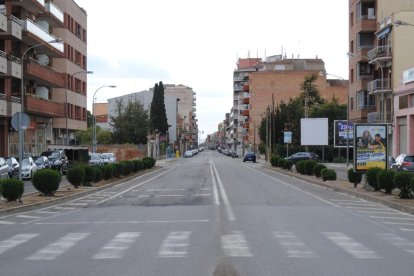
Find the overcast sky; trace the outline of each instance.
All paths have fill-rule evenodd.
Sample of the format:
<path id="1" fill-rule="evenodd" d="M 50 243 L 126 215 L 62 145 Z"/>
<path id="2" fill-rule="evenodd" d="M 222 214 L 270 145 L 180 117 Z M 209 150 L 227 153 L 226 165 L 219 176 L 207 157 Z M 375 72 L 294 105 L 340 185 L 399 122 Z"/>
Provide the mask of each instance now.
<path id="1" fill-rule="evenodd" d="M 91 110 L 93 94 L 99 86 L 117 84 L 117 88 L 103 88 L 96 94 L 97 102 L 105 102 L 109 98 L 149 89 L 157 82 L 162 81 L 166 84 L 182 84 L 193 88 L 197 94 L 197 116 L 200 130 L 204 131 L 203 137 L 217 130 L 217 124 L 223 120 L 232 107 L 233 82 L 232 77 L 238 58 L 262 57 L 287 53 L 287 57 L 313 58 L 318 57 L 324 60 L 327 72 L 348 79 L 348 0 L 257 0 L 253 1 L 241 0 L 211 0 L 207 1 L 189 0 L 125 0 L 113 1 L 91 0 L 74 0 L 77 4 L 85 9 L 88 15 L 88 69 L 95 72 L 88 77 L 88 110 Z"/>

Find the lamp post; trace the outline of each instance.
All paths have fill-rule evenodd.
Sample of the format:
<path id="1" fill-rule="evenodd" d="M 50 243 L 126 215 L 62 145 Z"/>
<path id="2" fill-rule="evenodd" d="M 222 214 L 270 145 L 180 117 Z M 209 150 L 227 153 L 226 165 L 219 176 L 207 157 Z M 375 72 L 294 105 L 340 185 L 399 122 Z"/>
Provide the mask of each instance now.
<path id="1" fill-rule="evenodd" d="M 178 154 L 180 149 L 180 145 L 179 128 L 178 123 L 179 119 L 178 108 L 178 103 L 180 102 L 180 98 L 177 98 L 176 101 L 176 141 L 178 150 Z M 178 159 L 179 155 L 179 153 L 178 155 L 176 151 L 176 156 Z"/>
<path id="2" fill-rule="evenodd" d="M 21 74 L 21 109 L 19 115 L 18 114 L 19 121 L 18 125 L 19 127 L 18 131 L 19 141 L 18 147 L 19 159 L 20 164 L 22 164 L 24 147 L 24 132 L 22 124 L 24 108 L 24 99 L 25 95 L 24 90 L 24 60 L 28 52 L 29 51 L 34 48 L 45 45 L 45 43 L 39 43 L 27 48 L 23 53 L 21 59 L 22 63 Z M 46 43 L 63 43 L 63 39 L 55 39 L 48 42 Z M 20 165 L 19 168 L 19 180 L 22 180 L 22 165 Z"/>
<path id="3" fill-rule="evenodd" d="M 100 87 L 94 92 L 93 96 L 92 117 L 93 117 L 92 124 L 93 122 L 93 127 L 92 132 L 93 130 L 92 137 L 92 152 L 95 153 L 96 151 L 96 143 L 97 145 L 96 136 L 96 124 L 95 107 L 95 96 L 98 91 L 103 88 L 107 87 L 112 88 L 116 88 L 116 85 L 105 85 Z"/>
<path id="4" fill-rule="evenodd" d="M 66 80 L 65 90 L 66 100 L 66 104 L 65 108 L 66 112 L 65 117 L 66 124 L 65 122 L 66 128 L 66 138 L 65 145 L 68 146 L 69 144 L 69 139 L 68 120 L 69 113 L 68 102 L 68 82 L 71 81 L 72 77 L 73 77 L 78 74 L 83 73 L 89 74 L 93 74 L 93 71 L 87 71 L 83 70 L 81 71 L 75 72 L 74 74 L 70 75 L 69 79 Z"/>
<path id="5" fill-rule="evenodd" d="M 397 27 L 400 26 L 414 26 L 414 24 L 413 24 L 399 20 L 394 20 L 393 23 L 393 25 Z"/>

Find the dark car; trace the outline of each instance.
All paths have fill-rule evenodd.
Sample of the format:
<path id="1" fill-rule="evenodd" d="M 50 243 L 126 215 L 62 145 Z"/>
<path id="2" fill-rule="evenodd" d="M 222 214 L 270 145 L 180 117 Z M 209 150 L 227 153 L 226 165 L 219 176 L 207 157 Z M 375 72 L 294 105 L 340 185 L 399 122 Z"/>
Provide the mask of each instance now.
<path id="1" fill-rule="evenodd" d="M 6 160 L 6 161 L 9 166 L 9 177 L 12 178 L 17 178 L 19 173 L 19 163 L 15 157 L 8 157 Z"/>
<path id="2" fill-rule="evenodd" d="M 53 150 L 49 151 L 46 151 L 41 153 L 42 156 L 46 156 L 49 160 L 51 165 L 51 168 L 54 169 L 58 170 L 61 174 L 66 174 L 68 167 L 68 160 L 65 154 L 64 150 Z"/>
<path id="3" fill-rule="evenodd" d="M 38 156 L 33 158 L 35 161 L 36 166 L 37 164 L 38 169 L 47 169 L 51 168 L 51 164 L 49 160 L 46 156 Z"/>
<path id="4" fill-rule="evenodd" d="M 247 161 L 251 161 L 255 163 L 256 163 L 256 154 L 253 152 L 246 152 L 243 158 L 243 162 Z"/>
<path id="5" fill-rule="evenodd" d="M 296 163 L 299 161 L 304 160 L 313 160 L 317 161 L 319 160 L 319 156 L 317 154 L 310 152 L 298 152 L 294 154 L 293 154 L 286 158 L 286 160 L 290 161 L 295 164 Z"/>
<path id="6" fill-rule="evenodd" d="M 402 154 L 401 154 L 396 158 L 395 162 L 392 167 L 395 169 L 399 171 L 403 171 L 414 172 L 414 155 Z"/>

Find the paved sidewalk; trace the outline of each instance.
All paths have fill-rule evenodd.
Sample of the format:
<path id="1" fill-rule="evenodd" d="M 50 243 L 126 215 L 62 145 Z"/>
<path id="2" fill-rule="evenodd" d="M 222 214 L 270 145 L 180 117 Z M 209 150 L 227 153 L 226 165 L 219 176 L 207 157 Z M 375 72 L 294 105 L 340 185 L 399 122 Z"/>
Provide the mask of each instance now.
<path id="1" fill-rule="evenodd" d="M 304 180 L 317 185 L 322 186 L 326 188 L 360 198 L 366 199 L 366 200 L 380 203 L 394 209 L 404 212 L 409 213 L 414 215 L 414 199 L 401 199 L 397 196 L 392 194 L 387 194 L 381 191 L 368 191 L 363 189 L 364 183 L 362 182 L 355 188 L 353 187 L 354 185 L 346 180 L 338 178 L 336 181 L 324 181 L 320 178 L 313 176 L 302 175 L 294 171 L 288 171 L 280 168 L 274 167 L 269 164 L 265 164 L 264 167 L 281 173 L 289 175 L 296 178 Z M 328 167 L 335 169 L 337 171 L 347 171 L 348 169 L 345 164 L 324 164 Z"/>

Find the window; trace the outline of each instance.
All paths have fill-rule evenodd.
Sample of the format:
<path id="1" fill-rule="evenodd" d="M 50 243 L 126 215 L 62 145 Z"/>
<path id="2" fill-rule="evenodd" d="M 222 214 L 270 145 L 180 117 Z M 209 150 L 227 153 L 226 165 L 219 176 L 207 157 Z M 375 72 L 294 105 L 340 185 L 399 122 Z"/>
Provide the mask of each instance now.
<path id="1" fill-rule="evenodd" d="M 369 108 L 375 106 L 375 96 L 368 93 L 368 91 L 360 91 L 356 92 L 356 101 L 357 109 L 364 109 Z"/>
<path id="2" fill-rule="evenodd" d="M 400 96 L 399 99 L 399 109 L 403 109 L 408 108 L 408 95 L 402 95 L 404 96 Z"/>
<path id="3" fill-rule="evenodd" d="M 354 81 L 354 69 L 351 69 L 350 74 L 350 80 L 352 84 Z"/>
<path id="4" fill-rule="evenodd" d="M 352 27 L 354 24 L 354 14 L 352 11 L 350 14 L 350 26 Z"/>
<path id="5" fill-rule="evenodd" d="M 354 99 L 352 96 L 350 99 L 350 110 L 354 110 Z"/>
<path id="6" fill-rule="evenodd" d="M 357 75 L 360 79 L 361 78 L 372 75 L 372 65 L 366 62 L 359 62 L 357 65 Z"/>
<path id="7" fill-rule="evenodd" d="M 350 48 L 349 50 L 352 54 L 354 51 L 354 42 L 353 39 L 350 43 Z"/>

